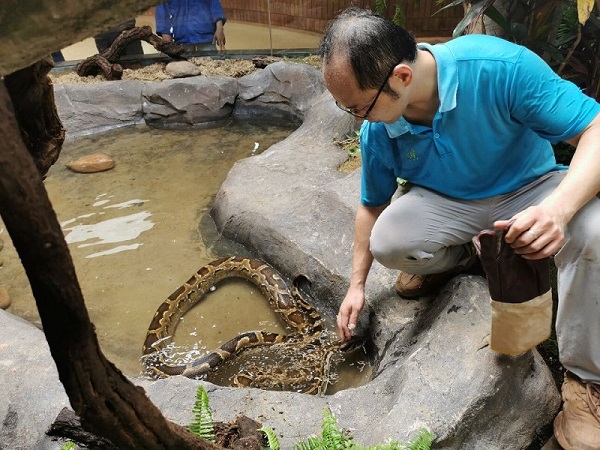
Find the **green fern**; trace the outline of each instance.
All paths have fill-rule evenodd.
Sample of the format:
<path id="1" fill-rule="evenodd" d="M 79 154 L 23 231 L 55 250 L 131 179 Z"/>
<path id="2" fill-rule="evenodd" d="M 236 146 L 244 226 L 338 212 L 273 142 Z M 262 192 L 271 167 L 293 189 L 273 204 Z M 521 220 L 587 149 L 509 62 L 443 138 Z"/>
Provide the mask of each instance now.
<path id="1" fill-rule="evenodd" d="M 394 10 L 393 17 L 389 17 L 393 23 L 400 26 L 404 26 L 406 19 L 404 9 L 401 0 L 394 0 Z M 382 17 L 387 17 L 387 13 L 388 7 L 386 0 L 375 0 L 375 13 Z"/>
<path id="2" fill-rule="evenodd" d="M 421 429 L 418 435 L 409 442 L 409 450 L 430 450 L 433 443 L 434 436 L 430 431 L 425 429 Z"/>
<path id="3" fill-rule="evenodd" d="M 390 440 L 386 443 L 373 446 L 365 447 L 355 443 L 349 434 L 338 429 L 337 421 L 329 409 L 325 409 L 322 424 L 322 433 L 321 437 L 313 436 L 297 444 L 292 448 L 295 450 L 342 450 L 346 449 L 359 450 L 430 450 L 433 442 L 433 434 L 425 429 L 421 429 L 416 437 L 410 440 L 408 444 Z"/>
<path id="4" fill-rule="evenodd" d="M 209 402 L 208 395 L 203 385 L 200 384 L 197 389 L 196 396 L 196 400 L 192 410 L 194 417 L 189 427 L 191 432 L 207 440 L 214 441 L 214 424 L 211 411 L 209 407 Z"/>
<path id="5" fill-rule="evenodd" d="M 75 450 L 78 448 L 76 444 L 74 442 L 70 441 L 69 441 L 62 445 L 60 450 Z"/>
<path id="6" fill-rule="evenodd" d="M 322 427 L 322 440 L 324 448 L 334 450 L 342 450 L 345 448 L 349 448 L 346 444 L 352 440 L 352 439 L 344 435 L 338 428 L 337 421 L 332 413 L 328 408 L 324 409 Z"/>
<path id="7" fill-rule="evenodd" d="M 375 11 L 378 15 L 383 17 L 385 14 L 387 8 L 387 4 L 386 0 L 375 0 Z"/>
<path id="8" fill-rule="evenodd" d="M 331 411 L 326 408 L 323 413 L 322 430 L 321 437 L 312 436 L 305 441 L 300 442 L 294 446 L 294 450 L 342 450 L 351 448 L 355 448 L 351 436 L 339 430 L 338 427 L 337 421 Z"/>
<path id="9" fill-rule="evenodd" d="M 404 27 L 406 23 L 406 17 L 405 12 L 401 4 L 397 3 L 395 7 L 394 14 L 394 15 L 391 21 L 397 25 Z"/>
<path id="10" fill-rule="evenodd" d="M 322 439 L 313 435 L 306 440 L 301 442 L 294 445 L 293 450 L 324 450 Z"/>
<path id="11" fill-rule="evenodd" d="M 274 430 L 269 427 L 263 427 L 258 430 L 261 431 L 267 437 L 268 447 L 264 450 L 280 450 L 280 446 L 279 441 L 274 431 Z"/>
<path id="12" fill-rule="evenodd" d="M 320 437 L 312 436 L 294 445 L 293 450 L 344 450 L 348 449 L 357 450 L 430 450 L 433 442 L 433 434 L 425 429 L 421 429 L 416 437 L 410 440 L 408 444 L 389 440 L 383 444 L 366 447 L 354 443 L 352 436 L 348 432 L 339 430 L 336 418 L 329 409 L 325 408 L 323 412 L 322 432 Z M 189 427 L 191 432 L 205 439 L 214 441 L 214 424 L 209 405 L 208 394 L 203 386 L 199 385 L 196 394 L 196 399 L 193 409 L 194 418 Z M 260 431 L 267 437 L 268 447 L 264 450 L 280 450 L 279 441 L 274 431 L 268 427 L 261 427 Z M 75 450 L 76 446 L 72 442 L 68 442 L 60 450 Z"/>

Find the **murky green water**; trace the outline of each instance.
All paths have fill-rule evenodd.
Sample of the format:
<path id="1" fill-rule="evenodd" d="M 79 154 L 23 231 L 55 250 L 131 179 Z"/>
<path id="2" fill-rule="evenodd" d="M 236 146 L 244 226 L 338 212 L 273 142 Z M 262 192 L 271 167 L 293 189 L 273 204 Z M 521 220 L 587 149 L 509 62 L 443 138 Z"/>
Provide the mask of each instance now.
<path id="1" fill-rule="evenodd" d="M 240 158 L 252 157 L 287 137 L 293 130 L 276 126 L 232 122 L 225 127 L 189 131 L 153 130 L 145 127 L 129 128 L 66 143 L 57 163 L 51 168 L 45 184 L 72 254 L 77 274 L 91 319 L 94 323 L 103 352 L 127 375 L 138 376 L 142 369 L 139 359 L 147 328 L 157 307 L 179 286 L 203 265 L 217 258 L 242 250 L 219 243 L 214 246 L 216 235 L 206 215 L 214 197 L 232 165 Z M 178 328 L 176 344 L 208 351 L 241 332 L 252 330 L 283 331 L 280 322 L 257 289 L 245 282 L 229 282 L 219 287 L 185 316 Z M 0 269 L 0 282 L 8 289 L 12 304 L 8 311 L 39 324 L 39 318 L 27 279 L 6 232 L 3 227 L 0 235 L 7 243 L 0 255 L 5 264 Z M 79 174 L 66 169 L 65 163 L 95 152 L 104 152 L 115 159 L 116 165 L 113 170 L 92 174 Z M 341 375 L 340 386 L 355 384 L 368 373 L 357 371 L 360 363 L 356 363 L 353 375 Z"/>

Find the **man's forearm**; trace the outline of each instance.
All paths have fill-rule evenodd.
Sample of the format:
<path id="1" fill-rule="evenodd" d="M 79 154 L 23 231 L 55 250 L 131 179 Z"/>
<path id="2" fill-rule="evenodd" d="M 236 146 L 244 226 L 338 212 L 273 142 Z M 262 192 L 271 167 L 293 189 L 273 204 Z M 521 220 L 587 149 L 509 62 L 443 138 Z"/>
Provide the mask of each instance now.
<path id="1" fill-rule="evenodd" d="M 559 211 L 564 218 L 565 223 L 569 222 L 575 213 L 600 191 L 600 113 L 586 129 L 576 139 L 568 141 L 577 147 L 565 178 L 557 188 L 544 202 L 551 205 Z"/>
<path id="2" fill-rule="evenodd" d="M 360 205 L 357 211 L 355 223 L 353 259 L 352 264 L 352 271 L 350 281 L 350 289 L 364 289 L 367 277 L 373 261 L 373 257 L 370 251 L 370 237 L 374 224 L 381 213 L 387 206 L 387 204 L 379 207 L 367 207 Z"/>

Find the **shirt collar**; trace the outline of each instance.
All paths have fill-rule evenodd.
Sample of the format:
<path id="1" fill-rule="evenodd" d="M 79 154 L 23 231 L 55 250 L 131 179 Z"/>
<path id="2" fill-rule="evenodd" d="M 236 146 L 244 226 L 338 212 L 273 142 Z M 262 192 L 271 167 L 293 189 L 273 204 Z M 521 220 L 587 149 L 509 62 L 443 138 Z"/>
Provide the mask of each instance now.
<path id="1" fill-rule="evenodd" d="M 438 88 L 438 93 L 440 101 L 439 112 L 442 113 L 449 111 L 455 108 L 457 103 L 458 77 L 457 62 L 451 50 L 444 44 L 431 45 L 426 43 L 421 43 L 417 45 L 419 49 L 428 51 L 434 56 L 437 66 Z M 384 124 L 390 138 L 394 138 L 406 133 L 413 131 L 413 127 L 401 116 L 397 121 L 391 124 Z"/>

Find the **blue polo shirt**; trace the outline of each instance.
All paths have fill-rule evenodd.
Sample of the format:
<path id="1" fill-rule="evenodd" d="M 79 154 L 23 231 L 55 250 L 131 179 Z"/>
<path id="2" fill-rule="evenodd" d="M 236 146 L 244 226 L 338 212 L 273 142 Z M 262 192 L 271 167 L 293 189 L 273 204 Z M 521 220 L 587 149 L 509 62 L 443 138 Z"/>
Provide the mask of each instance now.
<path id="1" fill-rule="evenodd" d="M 379 206 L 389 201 L 397 187 L 397 177 L 443 194 L 460 199 L 479 199 L 507 193 L 523 186 L 549 171 L 567 169 L 556 163 L 551 144 L 574 137 L 582 131 L 600 111 L 600 104 L 586 95 L 575 85 L 558 77 L 543 60 L 526 48 L 495 37 L 483 35 L 469 35 L 436 45 L 420 44 L 419 48 L 430 52 L 437 62 L 440 105 L 431 127 L 411 124 L 403 118 L 392 124 L 363 122 L 360 135 L 362 162 L 362 205 Z"/>

